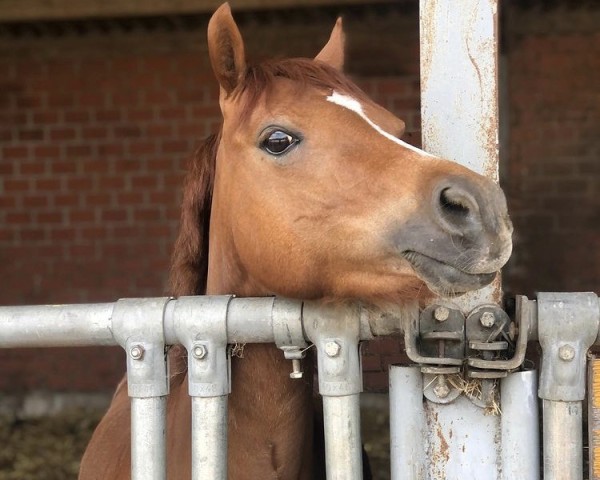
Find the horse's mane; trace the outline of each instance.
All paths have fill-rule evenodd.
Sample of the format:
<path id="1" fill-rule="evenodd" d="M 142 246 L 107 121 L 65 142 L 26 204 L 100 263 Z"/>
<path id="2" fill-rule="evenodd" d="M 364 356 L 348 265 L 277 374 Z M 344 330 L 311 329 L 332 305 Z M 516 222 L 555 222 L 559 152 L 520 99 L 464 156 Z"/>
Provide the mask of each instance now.
<path id="1" fill-rule="evenodd" d="M 208 263 L 208 237 L 216 156 L 221 134 L 213 134 L 202 143 L 189 163 L 188 170 L 184 183 L 179 232 L 173 249 L 169 287 L 169 293 L 175 296 L 204 294 L 206 290 Z M 277 78 L 286 78 L 296 83 L 299 89 L 310 87 L 325 91 L 338 91 L 347 93 L 359 98 L 367 97 L 358 87 L 337 70 L 324 63 L 308 59 L 298 58 L 294 59 L 271 60 L 247 67 L 243 80 L 231 94 L 235 98 L 243 98 L 239 118 L 242 123 L 250 114 L 260 100 L 272 87 Z"/>

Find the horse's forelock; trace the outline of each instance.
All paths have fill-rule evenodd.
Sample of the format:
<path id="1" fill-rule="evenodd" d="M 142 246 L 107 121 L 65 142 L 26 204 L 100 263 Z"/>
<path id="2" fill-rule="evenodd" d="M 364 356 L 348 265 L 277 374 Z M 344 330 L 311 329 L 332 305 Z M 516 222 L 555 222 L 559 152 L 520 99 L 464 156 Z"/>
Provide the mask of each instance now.
<path id="1" fill-rule="evenodd" d="M 298 89 L 313 88 L 328 91 L 340 91 L 361 98 L 367 97 L 365 93 L 342 73 L 329 65 L 325 63 L 306 58 L 293 58 L 289 59 L 270 60 L 254 65 L 249 65 L 246 70 L 244 78 L 236 90 L 232 92 L 233 98 L 243 98 L 238 118 L 242 122 L 246 120 L 262 98 L 267 95 L 272 88 L 276 80 L 282 78 L 290 80 L 296 84 Z"/>
<path id="2" fill-rule="evenodd" d="M 220 138 L 220 133 L 211 135 L 199 146 L 190 162 L 184 183 L 179 231 L 172 255 L 169 285 L 169 293 L 175 296 L 205 294 L 208 265 L 208 251 L 209 227 L 215 169 L 216 154 Z"/>

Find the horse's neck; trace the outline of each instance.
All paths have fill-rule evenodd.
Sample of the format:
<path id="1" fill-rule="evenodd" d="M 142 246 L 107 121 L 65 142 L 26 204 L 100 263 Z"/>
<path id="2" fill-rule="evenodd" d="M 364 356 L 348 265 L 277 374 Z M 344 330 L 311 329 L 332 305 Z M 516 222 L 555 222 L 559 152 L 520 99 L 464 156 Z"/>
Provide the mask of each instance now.
<path id="1" fill-rule="evenodd" d="M 282 351 L 272 344 L 246 344 L 234 350 L 238 353 L 232 359 L 232 390 L 229 403 L 229 468 L 243 468 L 253 461 L 266 464 L 261 467 L 289 473 L 278 478 L 311 478 L 311 474 L 307 469 L 311 462 L 313 419 L 312 385 L 313 381 L 313 360 L 310 354 L 301 362 L 305 373 L 302 379 L 291 379 L 289 375 L 292 369 L 291 362 L 285 359 Z M 207 294 L 234 294 L 240 296 L 263 296 L 269 294 L 235 265 L 234 257 L 225 252 L 217 256 L 212 253 L 207 284 Z M 238 478 L 233 471 L 232 478 Z M 242 474 L 239 478 L 247 478 Z"/>

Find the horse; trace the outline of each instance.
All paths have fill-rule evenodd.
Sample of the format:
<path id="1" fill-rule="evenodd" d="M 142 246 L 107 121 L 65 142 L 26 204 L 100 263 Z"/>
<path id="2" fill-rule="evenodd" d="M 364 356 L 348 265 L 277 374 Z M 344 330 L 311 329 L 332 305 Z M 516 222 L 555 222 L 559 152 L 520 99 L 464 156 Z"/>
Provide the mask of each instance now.
<path id="1" fill-rule="evenodd" d="M 404 304 L 428 299 L 435 294 L 456 295 L 488 285 L 510 256 L 512 229 L 503 193 L 495 183 L 453 162 L 429 154 L 402 141 L 404 122 L 374 102 L 343 74 L 345 38 L 341 18 L 336 23 L 327 42 L 314 59 L 283 59 L 247 64 L 243 39 L 226 3 L 212 15 L 208 27 L 209 58 L 219 85 L 219 102 L 223 118 L 220 133 L 210 136 L 195 154 L 184 183 L 180 228 L 173 250 L 170 283 L 171 295 L 232 294 L 239 296 L 278 296 L 336 302 L 357 300 L 377 305 Z M 267 479 L 304 480 L 320 478 L 315 466 L 312 356 L 303 359 L 304 379 L 289 378 L 289 364 L 274 344 L 246 344 L 242 356 L 231 358 L 232 388 L 228 406 L 228 479 Z M 96 429 L 81 463 L 80 480 L 130 478 L 130 410 L 125 379 L 118 387 L 109 410 Z M 191 409 L 188 394 L 184 348 L 175 346 L 169 352 L 172 368 L 167 413 L 168 479 L 188 479 L 191 474 Z"/>

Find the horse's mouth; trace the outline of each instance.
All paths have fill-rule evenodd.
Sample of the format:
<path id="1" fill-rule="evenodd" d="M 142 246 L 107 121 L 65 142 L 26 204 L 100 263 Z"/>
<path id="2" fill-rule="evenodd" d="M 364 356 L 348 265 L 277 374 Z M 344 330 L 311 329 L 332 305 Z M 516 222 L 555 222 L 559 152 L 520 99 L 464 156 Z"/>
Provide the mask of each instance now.
<path id="1" fill-rule="evenodd" d="M 455 295 L 462 294 L 468 291 L 479 289 L 492 282 L 496 275 L 496 272 L 488 273 L 469 273 L 457 267 L 417 252 L 413 251 L 406 251 L 401 254 L 411 265 L 417 274 L 429 287 L 433 291 L 445 295 Z"/>

